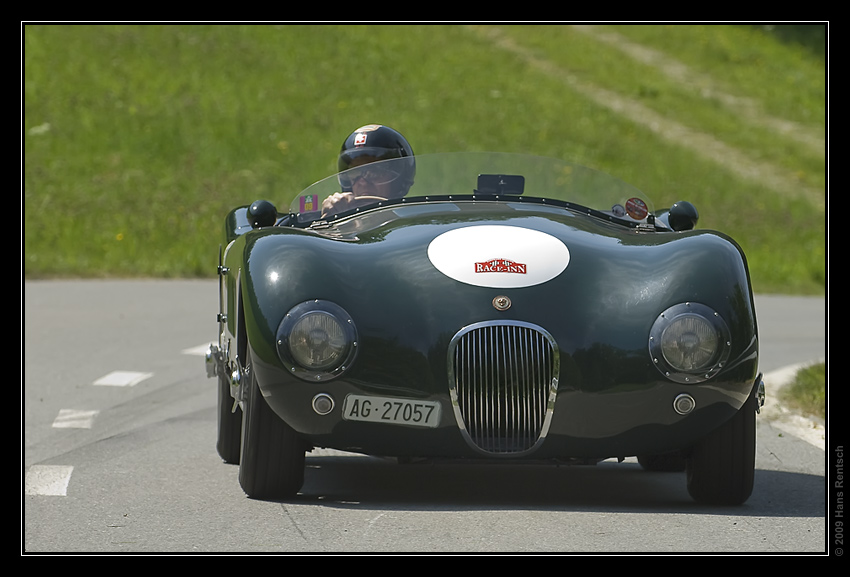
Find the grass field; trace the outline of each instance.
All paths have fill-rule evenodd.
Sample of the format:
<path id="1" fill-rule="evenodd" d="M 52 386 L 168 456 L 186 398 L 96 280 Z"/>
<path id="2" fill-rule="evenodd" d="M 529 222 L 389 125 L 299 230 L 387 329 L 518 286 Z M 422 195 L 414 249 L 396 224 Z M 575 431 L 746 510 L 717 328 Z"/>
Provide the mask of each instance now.
<path id="1" fill-rule="evenodd" d="M 788 41 L 779 29 L 726 25 L 532 26 L 398 25 L 28 25 L 23 28 L 23 273 L 26 278 L 127 276 L 174 277 L 214 276 L 223 218 L 229 209 L 263 197 L 284 208 L 300 189 L 333 172 L 341 140 L 356 126 L 382 122 L 403 131 L 418 153 L 464 150 L 495 150 L 555 156 L 612 173 L 643 190 L 660 206 L 687 199 L 701 210 L 700 227 L 722 230 L 737 240 L 747 253 L 756 293 L 824 294 L 826 283 L 826 143 L 827 77 L 823 44 Z"/>
<path id="2" fill-rule="evenodd" d="M 817 363 L 798 371 L 793 381 L 781 391 L 780 401 L 784 402 L 795 412 L 823 420 L 826 418 L 826 392 L 825 388 L 826 378 L 826 367 L 824 363 Z"/>

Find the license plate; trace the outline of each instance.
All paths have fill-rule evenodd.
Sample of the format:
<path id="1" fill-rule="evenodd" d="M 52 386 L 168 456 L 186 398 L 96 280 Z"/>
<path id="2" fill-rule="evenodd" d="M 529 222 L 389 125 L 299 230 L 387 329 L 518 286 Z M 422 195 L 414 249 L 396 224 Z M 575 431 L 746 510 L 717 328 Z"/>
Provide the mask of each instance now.
<path id="1" fill-rule="evenodd" d="M 440 404 L 432 401 L 417 401 L 397 398 L 355 395 L 351 394 L 346 397 L 343 406 L 343 416 L 344 420 L 406 425 L 422 427 L 437 427 L 440 419 Z"/>

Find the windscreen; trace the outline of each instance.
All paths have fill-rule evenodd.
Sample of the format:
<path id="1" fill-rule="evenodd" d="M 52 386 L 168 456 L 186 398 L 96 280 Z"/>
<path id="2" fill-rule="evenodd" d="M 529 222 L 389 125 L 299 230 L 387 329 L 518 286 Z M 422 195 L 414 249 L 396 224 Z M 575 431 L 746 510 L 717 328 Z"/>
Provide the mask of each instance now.
<path id="1" fill-rule="evenodd" d="M 379 161 L 335 174 L 313 184 L 296 197 L 289 209 L 300 224 L 320 220 L 331 220 L 364 209 L 389 203 L 421 201 L 426 202 L 468 199 L 509 201 L 520 194 L 525 199 L 551 199 L 594 210 L 633 222 L 643 222 L 654 210 L 647 196 L 634 187 L 605 173 L 552 158 L 500 153 L 446 153 L 416 156 L 413 185 L 401 192 L 391 186 L 398 176 L 411 169 L 410 158 Z"/>

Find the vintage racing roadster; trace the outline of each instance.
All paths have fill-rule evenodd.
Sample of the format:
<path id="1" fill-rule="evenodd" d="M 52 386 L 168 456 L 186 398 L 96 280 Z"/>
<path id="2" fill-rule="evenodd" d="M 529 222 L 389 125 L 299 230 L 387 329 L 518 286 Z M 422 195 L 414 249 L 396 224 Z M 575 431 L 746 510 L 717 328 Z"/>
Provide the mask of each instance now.
<path id="1" fill-rule="evenodd" d="M 605 174 L 554 159 L 510 154 L 459 153 L 428 155 L 378 162 L 321 180 L 300 194 L 286 213 L 262 200 L 227 214 L 219 264 L 220 300 L 218 340 L 207 353 L 207 374 L 218 381 L 218 451 L 224 462 L 239 463 L 239 481 L 249 497 L 283 499 L 297 495 L 304 481 L 305 452 L 319 446 L 385 457 L 590 463 L 635 456 L 646 470 L 686 470 L 687 488 L 694 500 L 718 504 L 741 504 L 753 489 L 756 416 L 765 395 L 758 369 L 758 332 L 746 259 L 738 245 L 722 233 L 696 229 L 697 210 L 685 201 L 656 212 L 642 192 Z M 347 179 L 395 176 L 413 171 L 413 186 L 403 198 L 362 197 L 339 213 L 325 203 Z"/>

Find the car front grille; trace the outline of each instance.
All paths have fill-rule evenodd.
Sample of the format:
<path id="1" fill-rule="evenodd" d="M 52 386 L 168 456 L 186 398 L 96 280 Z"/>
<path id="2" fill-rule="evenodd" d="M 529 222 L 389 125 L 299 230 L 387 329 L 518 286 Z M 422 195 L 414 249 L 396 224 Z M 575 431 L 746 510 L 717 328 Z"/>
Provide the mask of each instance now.
<path id="1" fill-rule="evenodd" d="M 518 456 L 530 453 L 544 440 L 551 418 L 558 383 L 559 355 L 557 345 L 549 333 L 537 326 L 517 321 L 495 322 L 478 323 L 466 327 L 454 336 L 449 347 L 449 380 L 454 411 L 459 426 L 466 440 L 481 453 L 498 456 Z"/>

